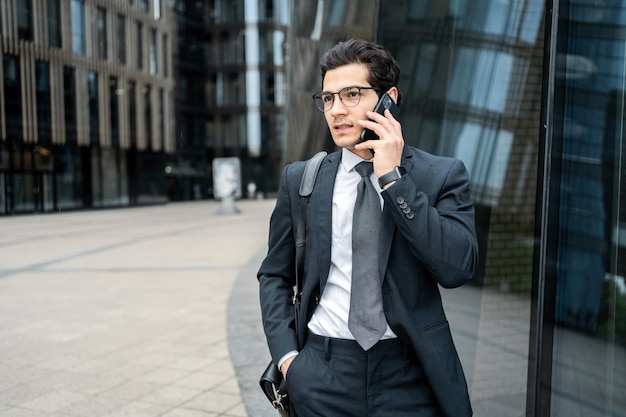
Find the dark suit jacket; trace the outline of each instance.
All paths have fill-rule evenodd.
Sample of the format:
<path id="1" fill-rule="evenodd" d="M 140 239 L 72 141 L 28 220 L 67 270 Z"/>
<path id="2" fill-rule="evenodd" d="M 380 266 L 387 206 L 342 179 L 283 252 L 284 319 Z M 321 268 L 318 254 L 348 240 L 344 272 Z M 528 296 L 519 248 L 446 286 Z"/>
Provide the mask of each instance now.
<path id="1" fill-rule="evenodd" d="M 383 302 L 387 321 L 397 336 L 415 351 L 446 416 L 461 417 L 472 415 L 465 379 L 442 305 L 438 284 L 446 288 L 461 286 L 473 276 L 478 262 L 478 246 L 475 232 L 473 203 L 469 194 L 469 178 L 462 161 L 433 155 L 405 145 L 401 162 L 408 172 L 392 186 L 382 192 L 384 206 L 380 240 L 380 270 L 383 277 Z M 327 156 L 322 164 L 307 209 L 307 235 L 302 302 L 297 335 L 294 329 L 294 315 L 291 300 L 294 281 L 294 233 L 300 211 L 299 187 L 305 162 L 296 162 L 285 167 L 275 209 L 271 217 L 268 253 L 258 272 L 263 324 L 272 358 L 277 361 L 288 352 L 303 347 L 307 336 L 307 325 L 328 279 L 331 252 L 332 208 L 333 187 L 341 156 L 339 151 Z"/>

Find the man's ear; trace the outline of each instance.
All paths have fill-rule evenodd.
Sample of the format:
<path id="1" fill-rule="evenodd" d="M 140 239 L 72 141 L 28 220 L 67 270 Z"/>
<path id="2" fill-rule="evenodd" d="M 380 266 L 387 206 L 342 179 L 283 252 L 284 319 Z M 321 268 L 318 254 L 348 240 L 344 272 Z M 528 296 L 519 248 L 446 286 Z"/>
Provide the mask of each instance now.
<path id="1" fill-rule="evenodd" d="M 396 104 L 398 101 L 399 92 L 396 86 L 392 87 L 386 91 Z"/>

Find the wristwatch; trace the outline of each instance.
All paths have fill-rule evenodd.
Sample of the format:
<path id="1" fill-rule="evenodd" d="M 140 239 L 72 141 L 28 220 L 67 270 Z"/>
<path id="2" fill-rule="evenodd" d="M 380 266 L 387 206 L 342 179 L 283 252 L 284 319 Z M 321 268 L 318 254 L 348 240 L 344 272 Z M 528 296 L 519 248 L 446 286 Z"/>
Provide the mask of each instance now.
<path id="1" fill-rule="evenodd" d="M 383 189 L 388 184 L 399 179 L 406 174 L 406 169 L 401 166 L 396 166 L 393 170 L 381 176 L 378 180 L 380 188 Z"/>

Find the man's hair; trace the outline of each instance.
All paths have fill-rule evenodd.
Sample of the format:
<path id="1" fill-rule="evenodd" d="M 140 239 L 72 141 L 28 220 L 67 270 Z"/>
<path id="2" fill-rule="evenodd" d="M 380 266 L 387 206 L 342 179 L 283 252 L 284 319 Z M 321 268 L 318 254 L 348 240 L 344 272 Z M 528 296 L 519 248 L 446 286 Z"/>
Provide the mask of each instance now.
<path id="1" fill-rule="evenodd" d="M 323 81 L 327 71 L 332 70 L 345 65 L 354 64 L 365 64 L 369 70 L 368 81 L 370 85 L 379 89 L 378 94 L 379 96 L 392 87 L 397 87 L 400 76 L 400 69 L 398 64 L 394 57 L 383 46 L 365 40 L 357 39 L 351 39 L 346 41 L 340 42 L 324 54 L 320 61 L 321 76 Z M 398 99 L 398 105 L 400 101 L 400 93 Z"/>

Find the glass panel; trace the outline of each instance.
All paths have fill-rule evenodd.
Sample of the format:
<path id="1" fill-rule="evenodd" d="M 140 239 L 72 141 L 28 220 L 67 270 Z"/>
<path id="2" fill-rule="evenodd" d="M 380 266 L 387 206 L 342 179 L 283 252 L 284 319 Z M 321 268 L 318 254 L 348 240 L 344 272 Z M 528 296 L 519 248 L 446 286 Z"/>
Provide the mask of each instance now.
<path id="1" fill-rule="evenodd" d="M 77 126 L 76 103 L 76 86 L 75 69 L 71 67 L 63 67 L 64 104 L 65 126 L 65 137 L 66 143 L 75 143 L 77 140 Z"/>
<path id="2" fill-rule="evenodd" d="M 0 214 L 6 214 L 6 205 L 5 190 L 6 192 L 5 183 L 5 173 L 2 171 L 0 171 Z"/>
<path id="3" fill-rule="evenodd" d="M 126 64 L 126 21 L 124 15 L 118 14 L 116 18 L 116 25 L 117 47 L 117 57 L 120 64 Z"/>
<path id="4" fill-rule="evenodd" d="M 149 50 L 150 60 L 150 74 L 154 75 L 158 72 L 157 62 L 158 64 L 157 55 L 157 33 L 156 29 L 151 29 L 150 36 L 150 46 Z"/>
<path id="5" fill-rule="evenodd" d="M 78 208 L 82 206 L 82 201 L 80 197 L 82 187 L 81 162 L 78 153 L 78 148 L 74 146 L 65 146 L 56 148 L 54 152 L 58 156 L 55 162 L 55 174 L 58 203 L 57 210 Z"/>
<path id="6" fill-rule="evenodd" d="M 137 53 L 136 60 L 137 68 L 142 69 L 144 60 L 143 57 L 144 30 L 144 25 L 140 22 L 136 22 L 137 48 Z"/>
<path id="7" fill-rule="evenodd" d="M 25 212 L 32 212 L 35 208 L 34 200 L 33 199 L 34 187 L 32 174 L 28 173 L 15 173 L 13 176 L 13 188 L 14 210 L 16 213 Z"/>
<path id="8" fill-rule="evenodd" d="M 161 17 L 161 0 L 154 0 L 153 6 L 154 8 L 153 12 L 154 18 L 155 20 L 159 20 Z"/>
<path id="9" fill-rule="evenodd" d="M 20 76 L 19 61 L 17 57 L 12 55 L 3 55 L 3 73 L 5 108 L 6 132 L 8 138 L 17 138 L 22 136 L 22 126 L 21 83 Z"/>
<path id="10" fill-rule="evenodd" d="M 107 36 L 106 13 L 106 9 L 97 6 L 96 11 L 96 38 L 97 46 L 98 58 L 105 60 L 107 59 Z"/>
<path id="11" fill-rule="evenodd" d="M 61 48 L 61 27 L 60 4 L 60 0 L 47 0 L 47 12 L 48 34 L 48 38 L 49 46 L 54 47 Z"/>
<path id="12" fill-rule="evenodd" d="M 142 89 L 144 109 L 144 116 L 145 138 L 147 148 L 150 149 L 152 148 L 152 112 L 151 93 L 151 89 L 150 85 L 145 85 Z"/>
<path id="13" fill-rule="evenodd" d="M 118 81 L 116 77 L 109 77 L 109 94 L 110 100 L 109 105 L 110 113 L 111 121 L 110 119 L 111 133 L 111 143 L 113 147 L 118 146 L 119 142 L 120 129 L 119 124 L 119 96 Z"/>
<path id="14" fill-rule="evenodd" d="M 136 147 L 137 143 L 137 124 L 136 87 L 136 83 L 133 81 L 128 81 L 128 101 L 129 125 L 130 141 L 131 147 Z"/>
<path id="15" fill-rule="evenodd" d="M 163 150 L 165 146 L 165 109 L 164 111 L 165 102 L 164 104 L 165 96 L 164 91 L 161 87 L 158 91 L 158 136 L 160 139 L 160 144 L 159 149 Z"/>
<path id="16" fill-rule="evenodd" d="M 558 205 L 551 204 L 556 234 L 548 235 L 548 246 L 555 257 L 547 262 L 556 266 L 547 279 L 556 281 L 556 291 L 548 307 L 554 310 L 555 324 L 552 363 L 551 391 L 551 416 L 560 417 L 626 416 L 626 401 L 623 394 L 626 390 L 626 263 L 626 217 L 622 202 L 626 200 L 624 184 L 625 162 L 624 139 L 626 67 L 625 52 L 626 5 L 621 1 L 610 0 L 603 2 L 561 1 L 559 7 L 559 25 L 555 82 L 554 131 L 552 158 L 553 198 Z"/>
<path id="17" fill-rule="evenodd" d="M 163 50 L 163 74 L 164 78 L 169 76 L 169 71 L 168 67 L 169 63 L 169 47 L 168 42 L 169 44 L 169 38 L 167 34 L 163 34 L 162 40 Z"/>
<path id="18" fill-rule="evenodd" d="M 17 0 L 17 15 L 18 37 L 20 39 L 29 40 L 33 40 L 33 9 L 32 0 Z"/>
<path id="19" fill-rule="evenodd" d="M 97 73 L 93 71 L 89 71 L 87 80 L 88 104 L 88 112 L 89 132 L 90 142 L 97 145 L 99 142 L 99 116 L 98 83 L 98 78 Z"/>
<path id="20" fill-rule="evenodd" d="M 117 150 L 113 149 L 101 149 L 102 181 L 102 206 L 115 206 L 120 204 L 120 188 L 119 186 L 120 180 L 118 172 Z"/>
<path id="21" fill-rule="evenodd" d="M 72 37 L 72 51 L 76 54 L 86 54 L 85 33 L 85 11 L 84 0 L 71 0 L 71 15 Z"/>
<path id="22" fill-rule="evenodd" d="M 51 123 L 51 99 L 49 73 L 49 64 L 44 61 L 36 61 L 36 107 L 38 143 L 43 145 L 47 145 L 51 143 L 52 126 Z"/>
<path id="23" fill-rule="evenodd" d="M 469 284 L 453 290 L 442 290 L 442 296 L 457 348 L 466 374 L 475 415 L 482 416 L 516 417 L 524 414 L 526 408 L 535 217 L 538 118 L 542 99 L 540 86 L 533 74 L 543 69 L 543 43 L 527 44 L 518 40 L 523 12 L 531 2 L 535 10 L 542 8 L 540 0 L 509 2 L 494 0 L 478 0 L 468 7 L 466 2 L 407 2 L 406 10 L 381 1 L 378 40 L 399 60 L 402 72 L 399 88 L 403 93 L 400 118 L 406 143 L 439 155 L 452 156 L 463 161 L 470 174 L 471 192 L 476 208 L 476 224 L 480 247 L 479 272 Z"/>

